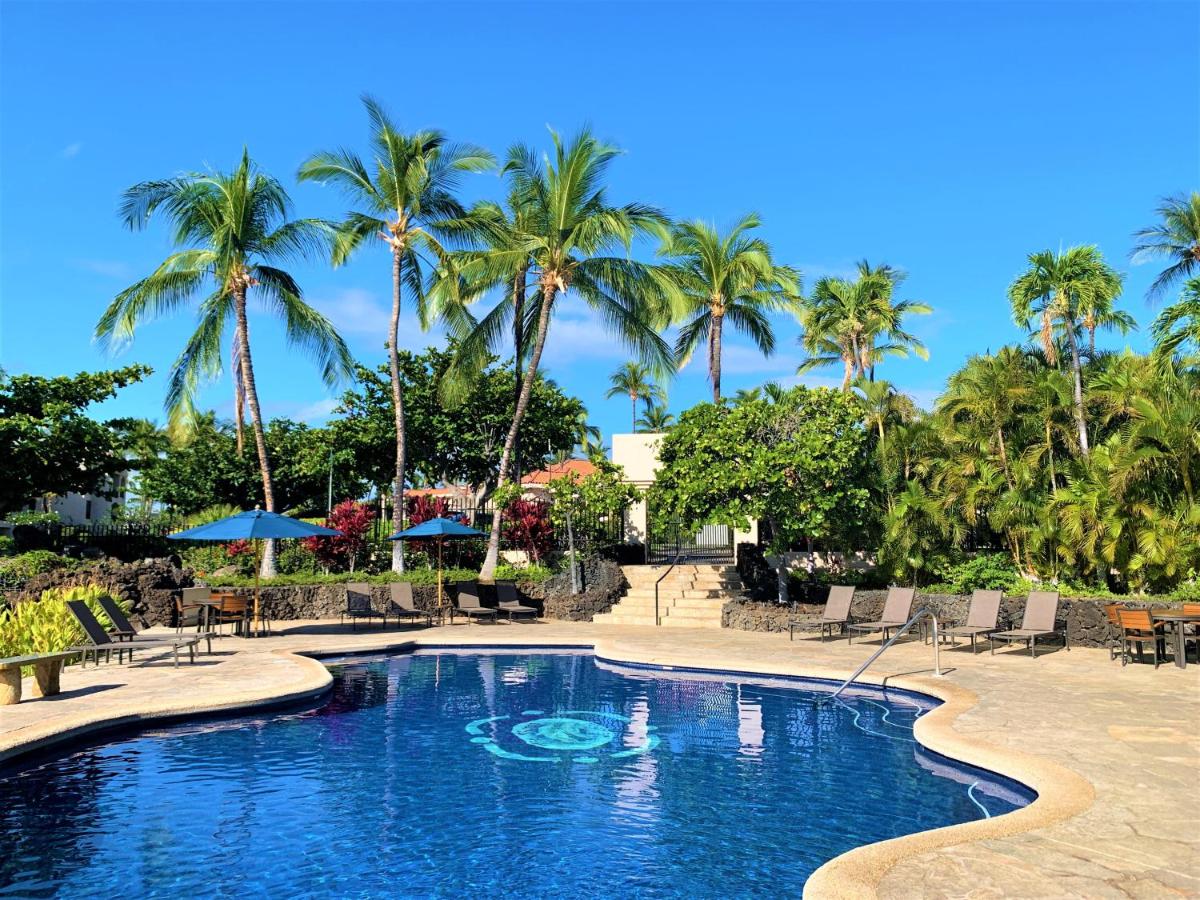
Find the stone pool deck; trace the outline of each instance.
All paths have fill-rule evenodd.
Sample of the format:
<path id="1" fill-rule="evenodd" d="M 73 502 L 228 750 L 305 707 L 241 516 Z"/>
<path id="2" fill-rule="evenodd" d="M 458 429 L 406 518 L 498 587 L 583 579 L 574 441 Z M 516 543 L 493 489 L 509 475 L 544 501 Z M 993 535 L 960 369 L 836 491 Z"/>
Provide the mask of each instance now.
<path id="1" fill-rule="evenodd" d="M 942 651 L 943 678 L 931 676 L 932 648 L 917 641 L 898 644 L 878 662 L 869 679 L 925 691 L 947 702 L 917 723 L 917 738 L 933 749 L 1019 777 L 1041 792 L 1037 803 L 1006 817 L 923 833 L 851 851 L 825 865 L 809 880 L 806 897 L 1200 897 L 1200 667 L 1131 665 L 1123 669 L 1104 650 L 1054 649 L 1032 661 L 1024 650 L 999 650 L 994 657 L 962 648 Z M 512 626 L 473 625 L 357 631 L 326 622 L 294 622 L 269 639 L 222 638 L 214 644 L 214 655 L 174 670 L 166 658 L 149 658 L 132 666 L 72 667 L 63 673 L 61 696 L 0 708 L 0 763 L 24 750 L 105 727 L 169 716 L 238 709 L 320 695 L 331 681 L 323 665 L 302 654 L 332 655 L 426 645 L 589 645 L 609 660 L 768 673 L 845 677 L 878 646 L 874 641 L 853 644 L 729 630 L 647 628 L 552 622 Z"/>

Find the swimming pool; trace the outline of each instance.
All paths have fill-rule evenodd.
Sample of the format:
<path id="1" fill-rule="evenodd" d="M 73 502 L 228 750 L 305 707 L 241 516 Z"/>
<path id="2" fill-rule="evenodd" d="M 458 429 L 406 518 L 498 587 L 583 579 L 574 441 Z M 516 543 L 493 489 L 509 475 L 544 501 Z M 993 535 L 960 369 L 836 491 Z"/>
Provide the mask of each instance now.
<path id="1" fill-rule="evenodd" d="M 869 842 L 1007 812 L 1032 801 L 1033 793 L 1009 780 L 938 757 L 914 743 L 911 724 L 937 701 L 899 691 L 863 690 L 829 703 L 830 686 L 803 681 L 617 668 L 582 652 L 434 651 L 333 663 L 334 691 L 319 708 L 167 727 L 7 770 L 0 787 L 0 896 L 100 895 L 429 896 L 730 897 L 799 894 L 808 875 L 832 856 Z"/>

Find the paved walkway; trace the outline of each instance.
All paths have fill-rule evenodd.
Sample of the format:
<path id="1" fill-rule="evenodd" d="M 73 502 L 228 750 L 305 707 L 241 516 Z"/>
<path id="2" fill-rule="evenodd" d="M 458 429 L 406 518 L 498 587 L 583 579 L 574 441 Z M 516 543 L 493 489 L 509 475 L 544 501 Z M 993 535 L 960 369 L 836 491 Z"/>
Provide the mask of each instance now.
<path id="1" fill-rule="evenodd" d="M 964 649 L 942 651 L 942 665 L 953 670 L 940 680 L 931 677 L 932 649 L 916 641 L 898 645 L 879 662 L 878 678 L 940 694 L 946 706 L 919 720 L 917 736 L 929 746 L 1006 771 L 1042 788 L 1042 800 L 1012 816 L 906 838 L 847 854 L 814 875 L 808 895 L 865 896 L 873 883 L 882 897 L 1200 897 L 1200 667 L 1132 665 L 1123 669 L 1100 650 L 1053 651 L 1032 661 L 1024 651 L 1008 650 L 974 656 Z M 80 733 L 105 722 L 132 722 L 152 716 L 241 706 L 320 693 L 330 680 L 323 666 L 294 652 L 333 654 L 424 644 L 593 644 L 600 655 L 618 660 L 787 674 L 846 675 L 877 646 L 832 642 L 729 630 L 671 629 L 563 623 L 351 631 L 331 623 L 291 623 L 274 638 L 219 640 L 213 657 L 174 670 L 166 659 L 64 672 L 62 696 L 0 708 L 0 762 L 20 746 L 60 733 Z M 1036 826 L 1016 834 L 997 834 L 1007 819 L 1011 831 Z"/>

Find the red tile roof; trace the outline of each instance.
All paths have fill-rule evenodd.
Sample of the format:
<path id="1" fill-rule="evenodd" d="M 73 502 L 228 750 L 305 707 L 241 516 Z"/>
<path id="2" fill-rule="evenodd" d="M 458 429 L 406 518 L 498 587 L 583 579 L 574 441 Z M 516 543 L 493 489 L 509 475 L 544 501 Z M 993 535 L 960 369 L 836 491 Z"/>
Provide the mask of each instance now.
<path id="1" fill-rule="evenodd" d="M 522 485 L 535 484 L 546 484 L 551 481 L 565 477 L 569 474 L 574 474 L 577 478 L 582 479 L 596 472 L 597 468 L 591 461 L 579 459 L 573 459 L 560 463 L 554 463 L 545 469 L 527 473 L 522 479 Z"/>

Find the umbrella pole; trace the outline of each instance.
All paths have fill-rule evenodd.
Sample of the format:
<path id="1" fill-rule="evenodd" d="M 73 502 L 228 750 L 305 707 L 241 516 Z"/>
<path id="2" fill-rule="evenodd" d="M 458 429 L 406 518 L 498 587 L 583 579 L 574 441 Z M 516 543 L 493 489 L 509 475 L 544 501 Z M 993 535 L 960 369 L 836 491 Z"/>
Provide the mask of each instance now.
<path id="1" fill-rule="evenodd" d="M 259 636 L 261 632 L 260 597 L 261 548 L 261 541 L 255 539 L 255 585 L 254 608 L 254 626 L 255 636 Z"/>
<path id="2" fill-rule="evenodd" d="M 438 544 L 438 606 L 439 612 L 444 608 L 444 602 L 442 568 L 442 556 L 443 540 L 439 537 Z"/>

